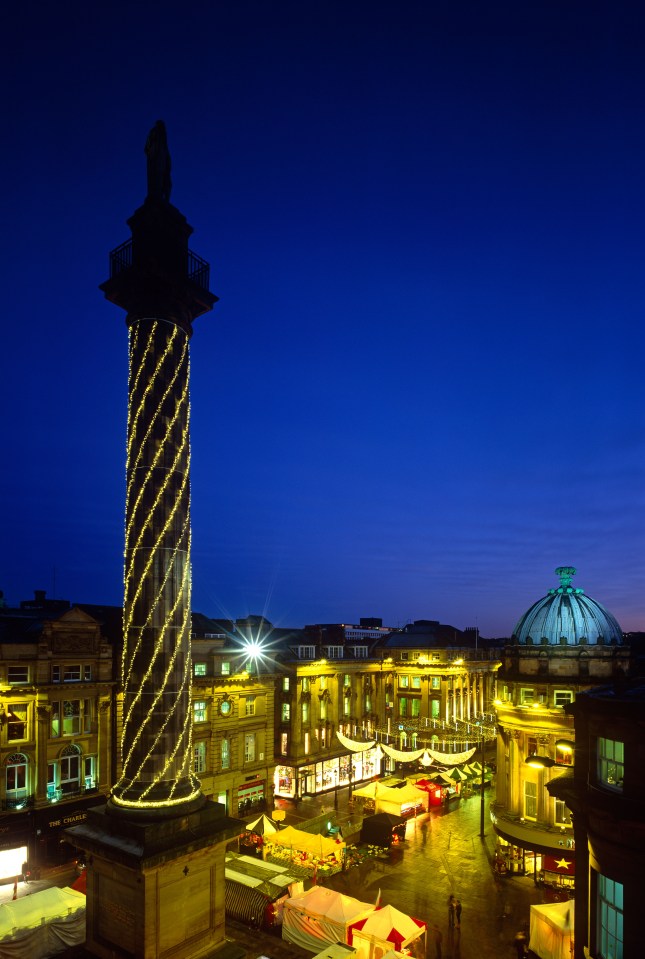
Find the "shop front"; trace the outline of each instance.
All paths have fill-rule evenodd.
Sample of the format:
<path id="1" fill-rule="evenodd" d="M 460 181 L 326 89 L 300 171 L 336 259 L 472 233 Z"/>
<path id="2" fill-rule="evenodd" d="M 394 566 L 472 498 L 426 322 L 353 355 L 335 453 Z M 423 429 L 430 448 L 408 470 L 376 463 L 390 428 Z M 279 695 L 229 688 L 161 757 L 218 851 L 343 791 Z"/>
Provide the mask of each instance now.
<path id="1" fill-rule="evenodd" d="M 239 815 L 246 815 L 251 813 L 263 811 L 266 807 L 266 780 L 255 778 L 240 785 L 237 790 L 237 809 Z"/>
<path id="2" fill-rule="evenodd" d="M 29 843 L 33 836 L 33 827 L 28 815 L 7 817 L 9 821 L 5 820 L 0 826 L 0 883 L 10 882 L 22 876 L 24 864 L 29 862 Z"/>
<path id="3" fill-rule="evenodd" d="M 87 817 L 87 809 L 105 803 L 105 798 L 95 794 L 92 798 L 80 799 L 75 802 L 52 804 L 44 809 L 36 810 L 33 814 L 35 837 L 33 856 L 30 860 L 32 871 L 44 866 L 52 866 L 64 864 L 82 856 L 82 852 L 72 845 L 65 832 L 69 828 L 85 821 Z"/>
<path id="4" fill-rule="evenodd" d="M 344 755 L 296 766 L 281 765 L 276 767 L 274 775 L 274 793 L 276 797 L 288 799 L 299 799 L 307 795 L 315 795 L 337 790 L 342 787 L 359 784 L 376 776 L 380 770 L 380 761 L 376 755 L 376 747 L 360 753 L 348 753 Z"/>

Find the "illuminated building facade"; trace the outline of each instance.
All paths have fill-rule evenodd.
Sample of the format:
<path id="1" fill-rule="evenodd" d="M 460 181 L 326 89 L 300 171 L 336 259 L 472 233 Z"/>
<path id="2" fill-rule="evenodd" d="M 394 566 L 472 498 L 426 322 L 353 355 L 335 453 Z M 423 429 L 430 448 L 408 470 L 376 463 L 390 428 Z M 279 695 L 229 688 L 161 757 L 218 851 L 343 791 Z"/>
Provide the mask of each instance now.
<path id="1" fill-rule="evenodd" d="M 556 801 L 565 802 L 573 812 L 577 859 L 577 876 L 575 892 L 575 925 L 574 958 L 613 956 L 617 958 L 639 955 L 642 951 L 642 924 L 640 916 L 645 858 L 645 684 L 642 677 L 631 681 L 623 681 L 580 694 L 566 710 L 573 719 L 575 731 L 575 766 L 550 783 L 549 790 Z"/>
<path id="2" fill-rule="evenodd" d="M 113 782 L 113 647 L 105 633 L 103 624 L 66 601 L 47 600 L 43 591 L 37 591 L 34 600 L 23 602 L 19 609 L 0 608 L 0 798 L 2 809 L 0 824 L 0 880 L 9 881 L 21 875 L 25 861 L 31 872 L 69 860 L 75 851 L 65 842 L 63 829 L 86 818 L 88 807 L 105 801 Z"/>
<path id="3" fill-rule="evenodd" d="M 393 772 L 397 763 L 391 758 L 381 759 L 377 747 L 361 752 L 349 752 L 335 734 L 357 741 L 374 740 L 404 751 L 428 747 L 455 750 L 479 743 L 479 723 L 489 720 L 496 687 L 497 651 L 477 644 L 475 634 L 469 636 L 433 621 L 420 621 L 400 630 L 385 630 L 372 640 L 354 635 L 352 626 L 346 643 L 340 629 L 308 626 L 281 657 L 285 672 L 276 691 L 276 767 L 274 789 L 276 795 L 295 799 L 360 783 L 386 771 Z"/>
<path id="4" fill-rule="evenodd" d="M 502 666 L 498 675 L 498 699 L 496 706 L 498 729 L 496 799 L 490 811 L 498 841 L 498 866 L 501 871 L 530 875 L 555 885 L 574 886 L 576 870 L 576 844 L 569 807 L 560 799 L 553 798 L 545 787 L 573 761 L 571 745 L 574 739 L 573 720 L 566 708 L 582 692 L 629 671 L 630 653 L 617 620 L 603 606 L 572 585 L 574 567 L 559 567 L 556 572 L 561 582 L 540 599 L 518 620 L 510 644 L 504 649 Z M 540 757 L 535 765 L 527 765 L 526 758 L 536 755 Z"/>

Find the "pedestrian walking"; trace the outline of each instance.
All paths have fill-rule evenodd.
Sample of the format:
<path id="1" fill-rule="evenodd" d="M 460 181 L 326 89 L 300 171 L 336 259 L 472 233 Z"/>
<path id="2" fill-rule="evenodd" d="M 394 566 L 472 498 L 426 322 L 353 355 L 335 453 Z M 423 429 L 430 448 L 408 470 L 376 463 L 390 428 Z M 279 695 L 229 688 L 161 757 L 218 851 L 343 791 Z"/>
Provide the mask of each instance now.
<path id="1" fill-rule="evenodd" d="M 462 906 L 461 902 L 457 898 L 455 906 L 455 912 L 456 926 L 460 927 L 461 916 L 462 910 Z"/>
<path id="2" fill-rule="evenodd" d="M 442 959 L 442 934 L 440 929 L 437 924 L 433 924 L 432 929 L 432 934 L 433 940 L 435 944 L 435 951 L 436 959 Z"/>
<path id="3" fill-rule="evenodd" d="M 456 915 L 457 903 L 458 901 L 454 895 L 450 895 L 448 902 L 448 919 L 449 927 L 452 928 L 455 926 L 456 920 Z"/>

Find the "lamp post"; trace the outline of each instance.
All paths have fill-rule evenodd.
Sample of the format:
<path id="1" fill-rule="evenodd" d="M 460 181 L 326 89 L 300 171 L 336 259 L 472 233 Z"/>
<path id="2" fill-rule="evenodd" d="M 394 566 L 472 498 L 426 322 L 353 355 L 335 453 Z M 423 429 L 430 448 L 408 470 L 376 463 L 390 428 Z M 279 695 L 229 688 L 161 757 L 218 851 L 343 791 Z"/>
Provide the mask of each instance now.
<path id="1" fill-rule="evenodd" d="M 480 838 L 484 839 L 485 833 L 485 780 L 484 776 L 485 772 L 485 741 L 483 725 L 480 729 L 481 765 L 480 798 Z"/>

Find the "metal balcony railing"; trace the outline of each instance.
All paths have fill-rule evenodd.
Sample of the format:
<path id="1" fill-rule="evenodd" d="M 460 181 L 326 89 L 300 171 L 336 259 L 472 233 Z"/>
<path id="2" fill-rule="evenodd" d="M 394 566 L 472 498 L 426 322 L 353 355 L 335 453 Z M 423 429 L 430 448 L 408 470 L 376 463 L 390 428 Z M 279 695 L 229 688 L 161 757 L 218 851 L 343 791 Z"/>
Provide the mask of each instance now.
<path id="1" fill-rule="evenodd" d="M 210 273 L 210 267 L 209 263 L 189 249 L 187 255 L 186 273 L 188 280 L 194 283 L 202 289 L 209 291 Z M 110 280 L 114 278 L 133 265 L 133 240 L 129 239 L 110 252 L 109 256 L 110 268 Z"/>
<path id="2" fill-rule="evenodd" d="M 35 798 L 33 794 L 18 798 L 3 799 L 1 805 L 3 811 L 15 811 L 34 806 Z"/>

